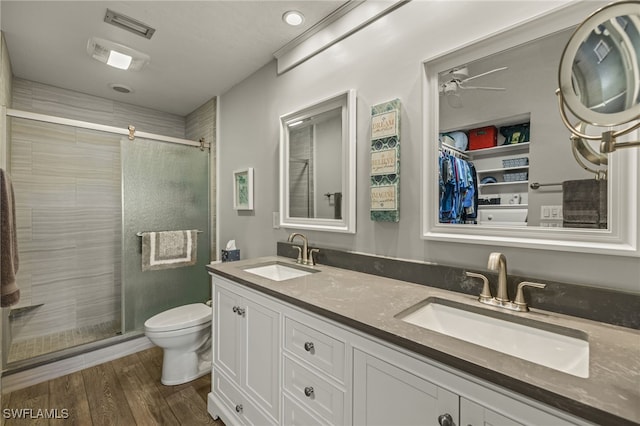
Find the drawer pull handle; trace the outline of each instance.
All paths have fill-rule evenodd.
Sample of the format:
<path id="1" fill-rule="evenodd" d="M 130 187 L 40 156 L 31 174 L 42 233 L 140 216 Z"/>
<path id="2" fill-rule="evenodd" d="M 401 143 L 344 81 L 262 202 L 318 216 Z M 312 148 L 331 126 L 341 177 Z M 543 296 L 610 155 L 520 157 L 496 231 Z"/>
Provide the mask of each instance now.
<path id="1" fill-rule="evenodd" d="M 314 392 L 314 388 L 310 386 L 306 387 L 304 389 L 305 396 L 309 397 L 313 396 Z"/>
<path id="2" fill-rule="evenodd" d="M 304 346 L 305 351 L 310 352 L 314 349 L 314 343 L 312 342 L 306 342 L 305 341 Z"/>
<path id="3" fill-rule="evenodd" d="M 243 409 L 243 408 L 242 404 L 237 404 L 239 405 L 236 405 L 235 409 L 237 413 L 242 413 Z"/>
<path id="4" fill-rule="evenodd" d="M 438 422 L 440 426 L 454 426 L 453 419 L 451 415 L 447 413 L 443 414 L 438 417 Z"/>

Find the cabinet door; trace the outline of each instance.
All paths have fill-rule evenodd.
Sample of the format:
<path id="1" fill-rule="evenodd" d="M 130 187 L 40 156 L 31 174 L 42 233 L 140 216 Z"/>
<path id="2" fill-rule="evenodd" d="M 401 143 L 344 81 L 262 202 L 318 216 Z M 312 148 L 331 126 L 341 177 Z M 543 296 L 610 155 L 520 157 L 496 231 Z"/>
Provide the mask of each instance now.
<path id="1" fill-rule="evenodd" d="M 454 423 L 458 425 L 458 396 L 392 364 L 358 350 L 354 350 L 353 411 L 354 425 L 379 425 L 383 426 L 392 425 L 438 425 L 438 416 L 449 413 Z"/>
<path id="2" fill-rule="evenodd" d="M 522 424 L 515 421 L 464 398 L 461 398 L 460 403 L 460 426 L 522 426 Z"/>
<path id="3" fill-rule="evenodd" d="M 266 410 L 277 419 L 279 411 L 279 390 L 280 384 L 279 377 L 280 333 L 279 313 L 272 310 L 259 303 L 248 299 L 243 299 L 244 315 L 240 317 L 244 325 L 244 332 L 242 353 L 245 358 L 245 366 L 243 380 L 243 388 Z"/>
<path id="4" fill-rule="evenodd" d="M 241 323 L 237 310 L 241 303 L 241 299 L 238 295 L 216 285 L 215 304 L 215 317 L 214 326 L 215 330 L 214 343 L 214 351 L 215 355 L 214 364 L 221 369 L 238 385 L 241 383 L 241 363 L 242 359 L 240 349 L 241 340 L 239 336 L 241 332 Z"/>

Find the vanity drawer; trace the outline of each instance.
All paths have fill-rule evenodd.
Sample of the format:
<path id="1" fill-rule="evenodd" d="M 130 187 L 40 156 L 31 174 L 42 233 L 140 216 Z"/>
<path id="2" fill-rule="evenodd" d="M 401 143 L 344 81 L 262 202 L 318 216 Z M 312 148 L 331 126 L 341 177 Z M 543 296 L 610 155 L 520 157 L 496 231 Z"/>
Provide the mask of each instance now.
<path id="1" fill-rule="evenodd" d="M 284 343 L 285 349 L 298 356 L 319 369 L 335 378 L 340 382 L 344 383 L 345 361 L 345 343 L 319 331 L 289 318 L 285 318 L 285 330 Z"/>
<path id="2" fill-rule="evenodd" d="M 284 373 L 283 386 L 284 390 L 291 394 L 303 407 L 307 407 L 318 414 L 325 419 L 332 425 L 342 425 L 344 422 L 344 404 L 345 395 L 344 391 L 333 385 L 299 363 L 286 356 L 284 358 Z"/>
<path id="3" fill-rule="evenodd" d="M 314 416 L 308 409 L 298 404 L 295 400 L 285 393 L 283 396 L 283 421 L 286 426 L 323 426 L 327 424 L 327 421 Z"/>
<path id="4" fill-rule="evenodd" d="M 235 385 L 228 380 L 224 375 L 214 371 L 213 377 L 214 385 L 214 392 L 225 404 L 232 414 L 237 417 L 234 422 L 238 420 L 240 424 L 259 425 L 275 425 L 274 421 L 253 404 L 245 398 Z"/>

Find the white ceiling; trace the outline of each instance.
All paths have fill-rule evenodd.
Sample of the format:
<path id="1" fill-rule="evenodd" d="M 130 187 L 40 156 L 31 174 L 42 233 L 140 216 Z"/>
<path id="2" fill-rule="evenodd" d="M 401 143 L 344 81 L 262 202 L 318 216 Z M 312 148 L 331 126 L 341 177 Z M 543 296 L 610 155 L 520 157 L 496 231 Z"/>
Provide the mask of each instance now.
<path id="1" fill-rule="evenodd" d="M 1 0 L 1 27 L 6 39 L 14 76 L 59 87 L 181 115 L 188 114 L 214 96 L 220 95 L 273 59 L 273 53 L 337 9 L 349 0 L 325 0 L 269 1 L 263 0 L 151 1 L 45 1 Z M 151 56 L 151 62 L 140 72 L 124 71 L 110 67 L 91 58 L 85 51 L 89 37 L 98 37 L 123 44 Z M 157 30 L 150 40 L 103 22 L 107 8 L 144 22 Z M 302 11 L 306 21 L 299 27 L 292 27 L 283 23 L 281 16 L 290 9 Z M 116 93 L 109 86 L 112 82 L 132 87 L 133 92 L 129 94 Z"/>

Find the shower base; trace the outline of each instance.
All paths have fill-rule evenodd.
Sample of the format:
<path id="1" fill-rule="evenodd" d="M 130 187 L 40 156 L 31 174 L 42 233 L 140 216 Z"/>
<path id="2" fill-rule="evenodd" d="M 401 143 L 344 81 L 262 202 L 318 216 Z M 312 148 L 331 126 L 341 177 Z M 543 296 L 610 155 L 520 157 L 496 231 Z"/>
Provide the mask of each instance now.
<path id="1" fill-rule="evenodd" d="M 45 354 L 92 342 L 115 336 L 121 332 L 120 321 L 112 321 L 93 325 L 59 332 L 33 338 L 21 340 L 15 340 L 11 343 L 7 362 L 10 363 L 24 360 Z"/>

